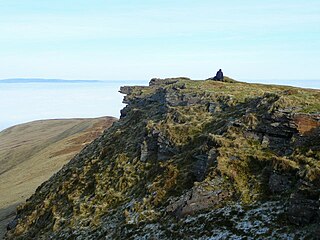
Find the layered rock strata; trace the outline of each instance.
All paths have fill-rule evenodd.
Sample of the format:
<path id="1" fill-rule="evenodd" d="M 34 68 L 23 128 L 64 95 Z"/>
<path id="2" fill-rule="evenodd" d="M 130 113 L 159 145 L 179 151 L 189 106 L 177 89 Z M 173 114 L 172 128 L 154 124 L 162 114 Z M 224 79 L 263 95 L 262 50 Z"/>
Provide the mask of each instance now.
<path id="1" fill-rule="evenodd" d="M 42 184 L 28 201 L 18 209 L 16 218 L 8 227 L 7 239 L 45 238 L 50 239 L 240 239 L 319 239 L 320 155 L 319 128 L 320 91 L 280 86 L 272 86 L 234 82 L 195 81 L 183 79 L 154 79 L 145 87 L 123 87 L 120 91 L 126 95 L 124 101 L 127 105 L 121 112 L 121 119 L 73 159 L 48 181 Z"/>

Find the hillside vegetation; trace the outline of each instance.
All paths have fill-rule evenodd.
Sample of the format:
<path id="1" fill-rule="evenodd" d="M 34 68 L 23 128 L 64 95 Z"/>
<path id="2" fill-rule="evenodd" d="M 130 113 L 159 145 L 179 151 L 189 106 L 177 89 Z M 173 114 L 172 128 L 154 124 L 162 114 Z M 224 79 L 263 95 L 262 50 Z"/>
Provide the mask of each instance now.
<path id="1" fill-rule="evenodd" d="M 0 240 L 5 232 L 5 226 L 9 223 L 8 219 L 13 217 L 15 213 L 15 207 L 31 196 L 39 185 L 46 180 L 57 171 L 85 146 L 100 135 L 107 128 L 116 120 L 110 117 L 101 117 L 103 118 L 85 119 L 46 120 L 32 122 L 19 125 L 12 127 L 0 132 L 0 222 Z"/>
<path id="2" fill-rule="evenodd" d="M 123 102 L 128 104 L 121 112 L 121 119 L 81 152 L 52 177 L 41 185 L 33 196 L 27 200 L 26 204 L 18 208 L 16 217 L 10 224 L 6 239 L 206 239 L 317 239 L 320 235 L 320 208 L 320 91 L 282 86 L 241 83 L 228 78 L 224 82 L 210 81 L 195 81 L 185 78 L 151 79 L 149 86 L 122 87 L 120 91 L 126 95 Z"/>

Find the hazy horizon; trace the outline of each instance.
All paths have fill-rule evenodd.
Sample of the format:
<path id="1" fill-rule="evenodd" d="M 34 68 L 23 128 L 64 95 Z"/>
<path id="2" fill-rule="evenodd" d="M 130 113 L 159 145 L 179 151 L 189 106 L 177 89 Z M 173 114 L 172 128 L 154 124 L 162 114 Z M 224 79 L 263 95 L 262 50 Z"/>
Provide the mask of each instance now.
<path id="1" fill-rule="evenodd" d="M 239 81 L 251 83 L 268 84 L 285 85 L 297 87 L 307 88 L 311 88 L 320 89 L 320 79 L 270 79 L 234 79 Z M 53 81 L 65 83 L 66 82 L 103 82 L 125 83 L 130 82 L 134 82 L 138 83 L 142 81 L 147 82 L 150 80 L 144 79 L 134 79 L 116 80 L 108 79 L 110 80 L 102 79 L 65 79 L 43 78 L 30 78 L 27 77 L 23 78 L 14 78 L 0 79 L 0 83 L 7 83 L 12 82 L 16 83 L 20 82 L 23 83 L 24 81 L 29 82 L 29 81 L 34 82 L 49 82 Z M 186 76 L 170 76 L 173 77 L 188 77 Z M 194 80 L 206 80 L 204 79 L 191 79 Z M 213 76 L 207 76 L 212 77 Z"/>
<path id="2" fill-rule="evenodd" d="M 248 79 L 320 79 L 320 70 L 318 66 L 320 59 L 320 17 L 319 12 L 320 2 L 315 0 L 306 1 L 298 0 L 269 1 L 265 2 L 252 0 L 227 2 L 207 0 L 195 1 L 188 0 L 156 1 L 141 0 L 137 1 L 119 0 L 103 1 L 99 0 L 85 1 L 61 1 L 12 0 L 0 2 L 0 51 L 1 79 L 11 78 L 32 77 L 63 79 L 143 79 L 147 76 L 169 77 L 178 76 L 188 76 L 193 79 L 202 79 L 212 76 L 219 68 L 223 69 L 226 75 L 239 80 Z"/>
<path id="3" fill-rule="evenodd" d="M 126 105 L 122 103 L 123 95 L 119 93 L 120 86 L 127 85 L 147 85 L 150 80 L 124 80 L 102 81 L 98 82 L 94 81 L 73 81 L 68 80 L 60 82 L 13 82 L 9 83 L 0 81 L 0 112 L 2 113 L 0 121 L 0 131 L 12 126 L 19 124 L 37 120 L 73 118 L 91 118 L 105 116 L 120 117 L 120 110 Z M 277 81 L 269 81 L 270 84 L 286 85 L 309 88 L 320 89 L 320 81 L 315 82 L 312 80 L 303 82 L 299 80 L 289 82 L 276 80 Z M 246 80 L 246 82 L 260 83 L 254 80 Z"/>
<path id="4" fill-rule="evenodd" d="M 44 116 L 64 117 L 58 106 L 64 107 L 77 98 L 90 99 L 88 106 L 89 116 L 109 115 L 108 111 L 101 111 L 100 107 L 89 107 L 99 102 L 99 95 L 106 102 L 105 94 L 109 94 L 109 104 L 118 107 L 110 111 L 114 115 L 118 114 L 122 99 L 117 94 L 119 86 L 126 83 L 135 84 L 141 81 L 146 83 L 152 78 L 188 77 L 192 79 L 206 79 L 215 75 L 218 69 L 222 69 L 225 75 L 239 81 L 267 84 L 275 84 L 320 89 L 320 69 L 317 65 L 320 61 L 320 1 L 284 0 L 280 2 L 272 0 L 266 2 L 250 0 L 243 1 L 237 0 L 229 2 L 206 0 L 197 1 L 185 0 L 141 0 L 137 1 L 121 0 L 102 1 L 98 0 L 61 1 L 11 0 L 0 2 L 0 67 L 0 96 L 2 121 L 9 121 L 24 111 L 20 109 L 30 99 L 38 98 L 36 105 L 46 101 L 54 104 L 57 99 L 54 91 L 64 90 L 56 86 L 40 91 L 41 87 L 30 84 L 25 89 L 17 84 L 4 89 L 6 79 L 40 79 L 69 81 L 73 80 L 88 81 L 97 80 L 113 87 L 104 92 L 98 87 L 88 93 L 78 85 L 73 85 L 74 89 L 66 88 L 60 103 L 48 111 L 44 105 L 33 108 L 26 106 L 30 117 L 35 110 L 33 117 Z M 35 115 L 39 109 L 48 114 Z M 71 117 L 81 117 L 81 112 L 75 113 Z"/>
<path id="5" fill-rule="evenodd" d="M 149 81 L 137 81 L 89 82 L 80 82 L 70 83 L 66 82 L 58 83 L 43 82 L 21 83 L 0 83 L 0 111 L 1 115 L 0 122 L 0 131 L 15 125 L 37 120 L 75 118 L 92 118 L 104 116 L 111 116 L 119 118 L 121 109 L 126 105 L 122 103 L 123 95 L 118 92 L 121 85 L 146 85 Z"/>

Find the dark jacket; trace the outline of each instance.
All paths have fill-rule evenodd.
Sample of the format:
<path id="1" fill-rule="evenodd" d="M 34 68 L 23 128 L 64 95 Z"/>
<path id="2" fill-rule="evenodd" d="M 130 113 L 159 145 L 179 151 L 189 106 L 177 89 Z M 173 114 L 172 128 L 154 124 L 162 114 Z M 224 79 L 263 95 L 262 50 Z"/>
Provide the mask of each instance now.
<path id="1" fill-rule="evenodd" d="M 215 79 L 218 80 L 223 80 L 224 76 L 223 78 L 223 73 L 221 69 L 216 73 Z"/>

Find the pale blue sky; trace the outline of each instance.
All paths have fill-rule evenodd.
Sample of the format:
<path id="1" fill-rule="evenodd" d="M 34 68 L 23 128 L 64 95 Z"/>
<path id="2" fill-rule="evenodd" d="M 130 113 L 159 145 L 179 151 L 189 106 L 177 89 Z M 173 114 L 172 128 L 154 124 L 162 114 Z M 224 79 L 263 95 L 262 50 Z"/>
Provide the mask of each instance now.
<path id="1" fill-rule="evenodd" d="M 127 79 L 147 79 L 155 77 L 188 76 L 195 79 L 203 79 L 213 75 L 221 67 L 227 75 L 240 80 L 251 79 L 255 80 L 284 79 L 320 79 L 320 0 L 267 0 L 263 1 L 251 0 L 229 0 L 224 1 L 200 0 L 68 0 L 0 0 L 0 79 L 6 78 L 29 77 L 73 79 Z"/>

